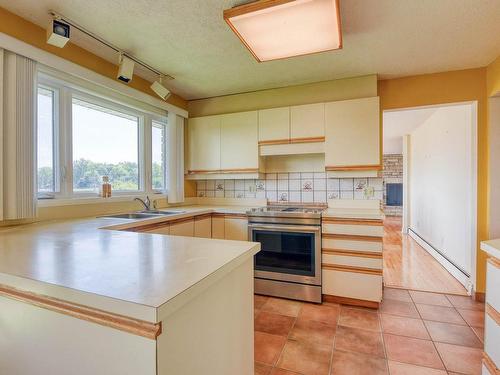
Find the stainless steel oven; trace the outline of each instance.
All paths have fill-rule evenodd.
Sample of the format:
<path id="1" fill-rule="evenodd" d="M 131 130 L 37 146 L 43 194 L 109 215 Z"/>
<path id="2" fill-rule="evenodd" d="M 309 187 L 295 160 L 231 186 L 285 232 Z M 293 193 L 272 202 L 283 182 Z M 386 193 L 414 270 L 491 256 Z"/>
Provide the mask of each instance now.
<path id="1" fill-rule="evenodd" d="M 321 302 L 321 213 L 317 210 L 294 207 L 266 207 L 248 212 L 249 222 L 249 240 L 261 243 L 261 251 L 255 255 L 255 293 L 315 302 Z"/>

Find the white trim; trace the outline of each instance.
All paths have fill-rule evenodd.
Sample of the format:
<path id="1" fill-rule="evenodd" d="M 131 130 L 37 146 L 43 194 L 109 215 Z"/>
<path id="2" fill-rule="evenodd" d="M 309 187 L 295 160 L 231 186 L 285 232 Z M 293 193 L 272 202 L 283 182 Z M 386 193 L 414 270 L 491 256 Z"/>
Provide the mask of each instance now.
<path id="1" fill-rule="evenodd" d="M 121 94 L 135 99 L 153 106 L 176 114 L 185 118 L 188 118 L 188 111 L 153 97 L 143 92 L 104 76 L 91 70 L 57 56 L 19 40 L 4 33 L 0 33 L 0 47 L 30 58 L 40 63 L 63 72 L 83 79 L 106 88 L 113 90 Z"/>
<path id="2" fill-rule="evenodd" d="M 149 195 L 154 199 L 160 194 L 147 194 L 143 192 L 138 192 L 135 194 L 129 193 L 122 195 L 116 195 L 108 198 L 104 198 L 97 196 L 92 196 L 72 198 L 50 199 L 38 199 L 38 207 L 46 207 L 69 206 L 74 205 L 93 204 L 97 204 L 121 202 L 132 202 L 134 198 L 138 197 L 142 199 Z"/>

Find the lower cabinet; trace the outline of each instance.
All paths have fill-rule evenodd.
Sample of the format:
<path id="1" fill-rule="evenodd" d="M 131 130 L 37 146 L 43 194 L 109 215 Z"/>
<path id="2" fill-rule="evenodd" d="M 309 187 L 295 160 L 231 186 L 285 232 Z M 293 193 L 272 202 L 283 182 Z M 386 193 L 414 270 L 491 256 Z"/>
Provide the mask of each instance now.
<path id="1" fill-rule="evenodd" d="M 224 222 L 224 227 L 225 239 L 232 240 L 248 241 L 248 220 L 246 216 L 226 216 Z"/>
<path id="2" fill-rule="evenodd" d="M 194 236 L 197 237 L 208 238 L 212 238 L 212 219 L 211 214 L 207 214 L 209 215 L 204 215 L 196 216 L 194 219 Z"/>
<path id="3" fill-rule="evenodd" d="M 225 239 L 225 219 L 224 215 L 218 215 L 216 214 L 212 216 L 212 238 L 219 239 Z"/>
<path id="4" fill-rule="evenodd" d="M 165 223 L 167 224 L 157 227 L 156 227 L 153 229 L 144 230 L 141 232 L 148 233 L 161 234 L 165 235 L 169 235 L 170 233 L 170 225 L 169 223 Z"/>
<path id="5" fill-rule="evenodd" d="M 190 218 L 185 220 L 181 219 L 173 221 L 170 225 L 170 235 L 179 236 L 188 236 L 193 237 L 194 235 L 194 218 Z"/>

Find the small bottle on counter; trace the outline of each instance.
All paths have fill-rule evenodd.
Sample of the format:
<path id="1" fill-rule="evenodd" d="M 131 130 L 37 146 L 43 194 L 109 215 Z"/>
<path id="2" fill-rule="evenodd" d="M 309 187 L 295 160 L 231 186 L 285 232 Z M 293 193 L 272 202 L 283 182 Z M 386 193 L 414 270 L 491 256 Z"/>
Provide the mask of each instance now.
<path id="1" fill-rule="evenodd" d="M 111 197 L 111 185 L 109 182 L 109 177 L 107 176 L 103 176 L 102 179 L 101 195 L 104 199 L 105 198 Z"/>

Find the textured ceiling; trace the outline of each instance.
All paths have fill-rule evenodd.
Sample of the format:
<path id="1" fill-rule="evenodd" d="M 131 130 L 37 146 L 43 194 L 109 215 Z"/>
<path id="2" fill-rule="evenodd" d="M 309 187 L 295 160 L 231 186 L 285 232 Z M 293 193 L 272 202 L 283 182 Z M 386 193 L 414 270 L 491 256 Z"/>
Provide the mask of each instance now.
<path id="1" fill-rule="evenodd" d="M 500 52 L 500 0 L 340 0 L 344 48 L 340 50 L 258 64 L 224 22 L 222 16 L 223 10 L 241 2 L 233 0 L 34 0 L 0 0 L 0 6 L 44 27 L 49 20 L 48 9 L 53 9 L 174 77 L 167 85 L 175 92 L 187 99 L 194 99 L 376 73 L 382 78 L 387 78 L 484 66 L 491 62 Z M 113 61 L 117 58 L 114 54 L 90 40 L 75 35 L 77 44 Z"/>

